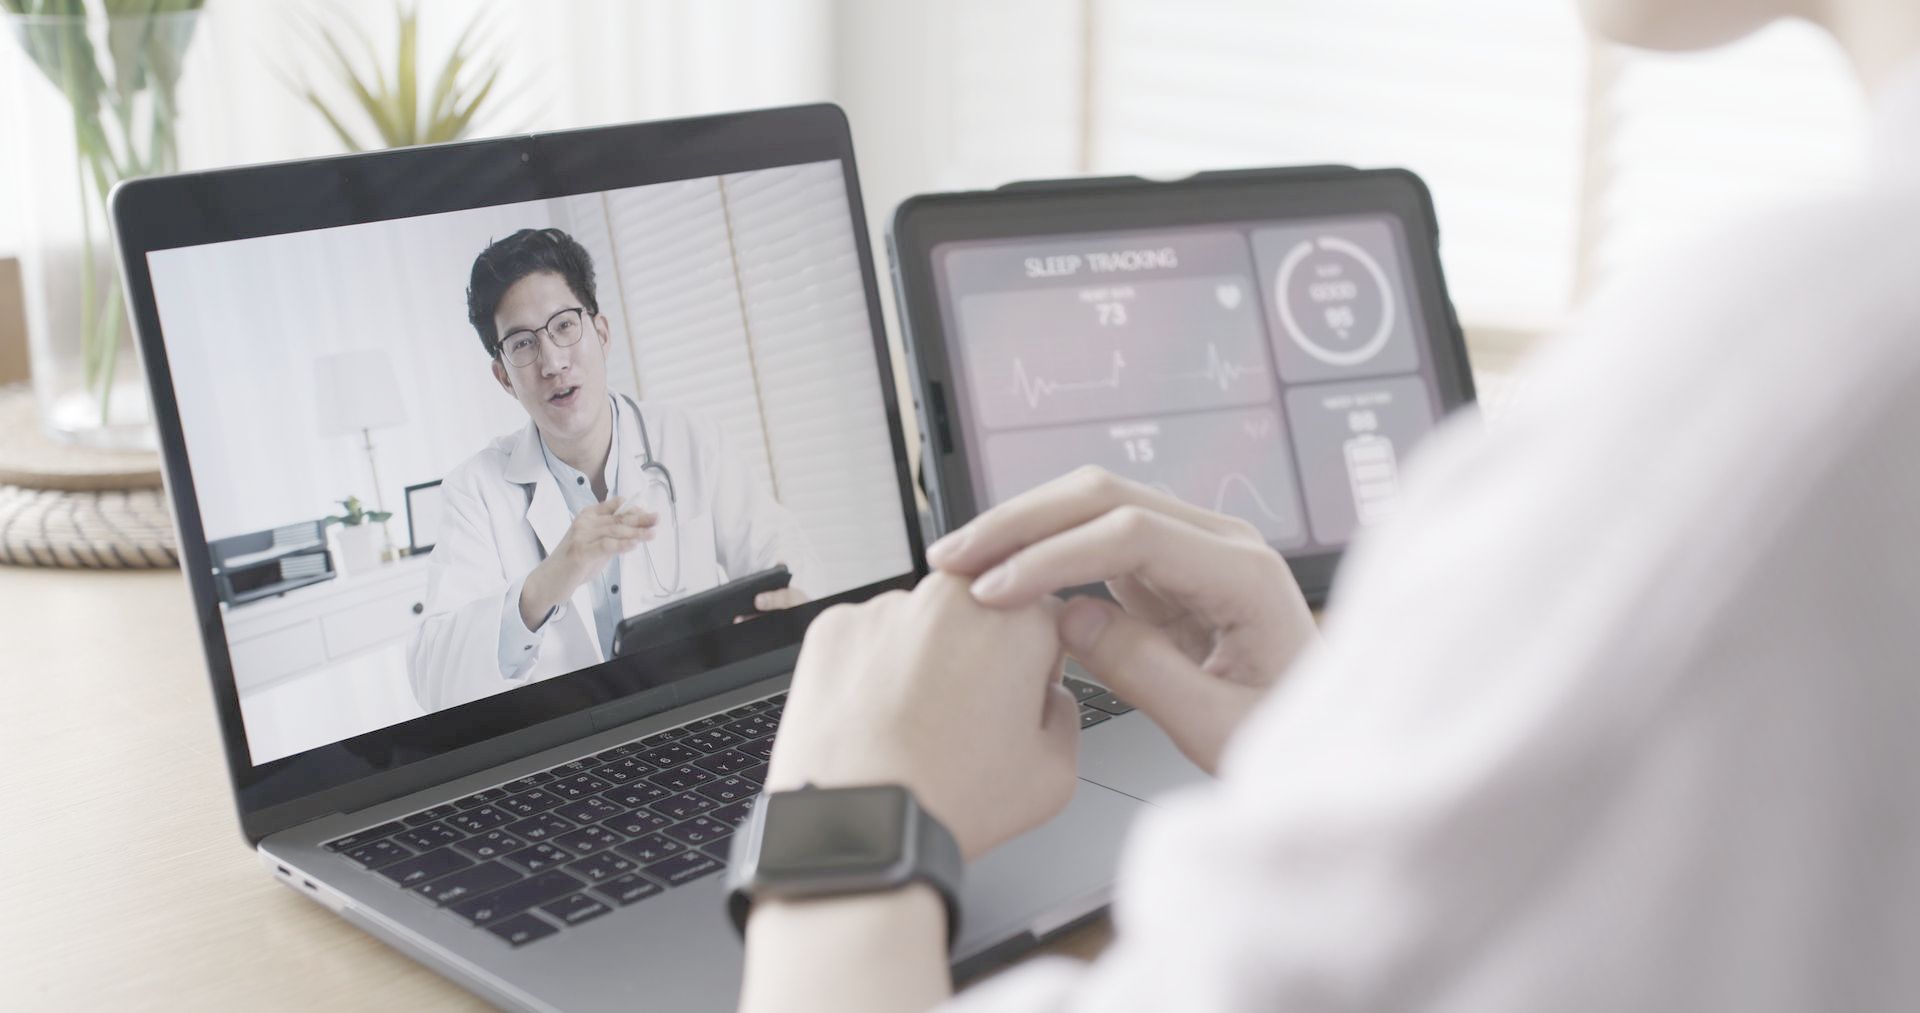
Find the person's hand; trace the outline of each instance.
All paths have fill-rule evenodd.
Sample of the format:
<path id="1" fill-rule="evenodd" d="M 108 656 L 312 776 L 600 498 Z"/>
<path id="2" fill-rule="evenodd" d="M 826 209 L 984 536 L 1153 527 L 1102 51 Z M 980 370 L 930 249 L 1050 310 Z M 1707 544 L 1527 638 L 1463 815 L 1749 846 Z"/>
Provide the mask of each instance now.
<path id="1" fill-rule="evenodd" d="M 1173 497 L 1095 468 L 1085 468 L 996 506 L 928 548 L 927 561 L 939 570 L 973 579 L 972 595 L 984 605 L 1021 609 L 1060 589 L 1104 581 L 1120 606 L 1086 596 L 1070 601 L 1057 613 L 1063 644 L 1091 674 L 1161 725 L 1189 759 L 1213 772 L 1227 739 L 1271 685 L 1318 633 L 1304 598 L 1285 561 L 1246 522 L 1189 505 Z"/>
<path id="2" fill-rule="evenodd" d="M 804 592 L 790 585 L 788 587 L 757 593 L 753 605 L 755 611 L 745 615 L 734 616 L 733 622 L 737 624 L 750 621 L 767 613 L 792 608 L 807 603 L 810 599 Z"/>
<path id="3" fill-rule="evenodd" d="M 968 860 L 1054 816 L 1072 796 L 1079 729 L 1077 704 L 1058 680 L 1061 660 L 1049 601 L 1011 609 L 989 609 L 972 600 L 964 580 L 934 573 L 910 593 L 895 591 L 857 605 L 839 605 L 818 615 L 807 632 L 771 758 L 767 790 L 897 783 L 905 786 L 955 837 Z"/>
<path id="4" fill-rule="evenodd" d="M 754 608 L 761 613 L 790 609 L 806 603 L 811 599 L 799 588 L 789 585 L 788 587 L 758 593 L 754 600 Z"/>
<path id="5" fill-rule="evenodd" d="M 623 510 L 623 497 L 611 496 L 578 512 L 553 552 L 530 572 L 521 589 L 520 614 L 528 629 L 536 629 L 553 607 L 559 605 L 603 567 L 609 558 L 630 551 L 652 538 L 659 517 L 636 506 Z"/>

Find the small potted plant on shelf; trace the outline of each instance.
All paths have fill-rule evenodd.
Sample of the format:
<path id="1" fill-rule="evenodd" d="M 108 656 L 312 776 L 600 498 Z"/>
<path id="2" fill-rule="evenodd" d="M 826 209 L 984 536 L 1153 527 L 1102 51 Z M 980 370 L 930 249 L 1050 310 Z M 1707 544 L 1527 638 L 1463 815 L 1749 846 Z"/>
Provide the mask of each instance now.
<path id="1" fill-rule="evenodd" d="M 356 495 L 337 501 L 345 509 L 343 514 L 324 517 L 323 524 L 330 528 L 339 526 L 335 534 L 337 565 L 346 575 L 365 573 L 377 568 L 381 561 L 380 527 L 391 517 L 391 511 L 367 511 Z"/>

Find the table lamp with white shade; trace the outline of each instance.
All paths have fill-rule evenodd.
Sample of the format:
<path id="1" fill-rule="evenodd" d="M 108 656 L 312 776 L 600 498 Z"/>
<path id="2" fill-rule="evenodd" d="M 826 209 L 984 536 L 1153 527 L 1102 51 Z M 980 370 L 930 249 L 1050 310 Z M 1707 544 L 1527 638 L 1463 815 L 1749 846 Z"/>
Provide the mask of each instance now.
<path id="1" fill-rule="evenodd" d="M 373 498 L 379 512 L 388 513 L 377 469 L 371 431 L 404 423 L 407 417 L 394 371 L 385 350 L 376 348 L 325 354 L 315 360 L 316 402 L 319 432 L 322 437 L 361 434 L 373 484 Z M 393 546 L 388 528 L 381 521 L 382 540 L 387 556 L 391 557 Z"/>

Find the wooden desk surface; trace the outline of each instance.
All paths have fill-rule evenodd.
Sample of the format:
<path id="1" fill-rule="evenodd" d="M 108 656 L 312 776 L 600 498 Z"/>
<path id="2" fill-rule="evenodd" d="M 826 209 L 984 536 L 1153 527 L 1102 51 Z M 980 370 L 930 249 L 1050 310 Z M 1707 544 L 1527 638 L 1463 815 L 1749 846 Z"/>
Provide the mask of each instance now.
<path id="1" fill-rule="evenodd" d="M 0 633 L 9 651 L 8 697 L 0 713 L 6 808 L 16 823 L 0 840 L 0 976 L 8 1008 L 338 1009 L 377 1006 L 412 1010 L 485 1008 L 477 999 L 270 879 L 239 836 L 184 580 L 176 573 L 100 573 L 0 568 Z M 1103 918 L 1050 945 L 1045 951 L 1089 957 L 1105 945 L 1110 932 Z"/>

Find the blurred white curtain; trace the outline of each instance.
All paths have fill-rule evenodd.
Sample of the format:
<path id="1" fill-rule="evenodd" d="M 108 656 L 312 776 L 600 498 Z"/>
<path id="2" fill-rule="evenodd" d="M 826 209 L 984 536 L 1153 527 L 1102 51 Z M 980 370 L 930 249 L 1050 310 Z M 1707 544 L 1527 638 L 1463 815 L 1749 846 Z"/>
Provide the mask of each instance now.
<path id="1" fill-rule="evenodd" d="M 422 63 L 435 69 L 458 35 L 475 16 L 483 19 L 486 34 L 509 53 L 506 72 L 476 130 L 482 136 L 829 99 L 833 86 L 832 3 L 828 0 L 420 0 Z M 328 97 L 345 98 L 328 71 L 314 22 L 343 16 L 361 25 L 384 50 L 394 38 L 395 0 L 210 0 L 182 82 L 180 134 L 184 167 L 198 168 L 328 154 L 343 150 L 339 141 L 289 83 L 313 79 Z M 0 255 L 17 248 L 20 224 L 17 137 L 0 121 Z M 23 87 L 45 86 L 27 73 L 13 40 L 0 37 L 0 115 L 5 115 Z"/>

